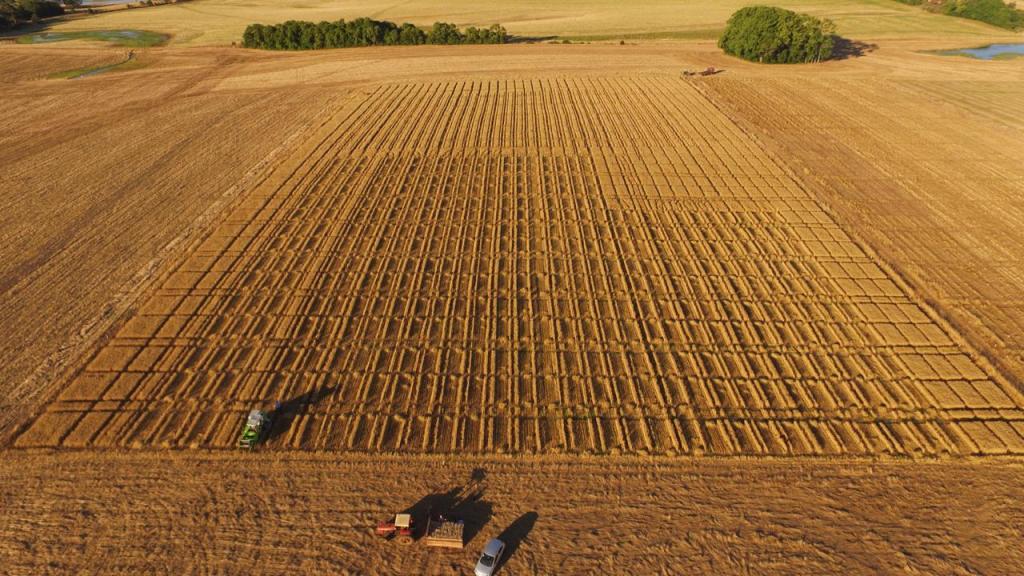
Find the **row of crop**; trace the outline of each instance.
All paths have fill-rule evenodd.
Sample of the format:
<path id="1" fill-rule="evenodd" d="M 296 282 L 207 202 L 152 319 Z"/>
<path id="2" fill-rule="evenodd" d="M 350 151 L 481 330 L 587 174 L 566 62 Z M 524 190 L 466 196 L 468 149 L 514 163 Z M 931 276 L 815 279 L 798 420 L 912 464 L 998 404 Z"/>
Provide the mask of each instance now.
<path id="1" fill-rule="evenodd" d="M 398 25 L 392 22 L 375 20 L 368 18 L 360 18 L 350 21 L 322 22 L 290 21 L 275 25 L 252 24 L 247 27 L 243 35 L 243 47 L 277 50 L 303 50 L 350 47 L 435 44 L 444 45 L 467 44 L 502 44 L 508 41 L 507 31 L 500 25 L 496 24 L 488 28 L 467 27 L 464 31 L 451 23 L 437 22 L 427 31 L 409 23 Z"/>

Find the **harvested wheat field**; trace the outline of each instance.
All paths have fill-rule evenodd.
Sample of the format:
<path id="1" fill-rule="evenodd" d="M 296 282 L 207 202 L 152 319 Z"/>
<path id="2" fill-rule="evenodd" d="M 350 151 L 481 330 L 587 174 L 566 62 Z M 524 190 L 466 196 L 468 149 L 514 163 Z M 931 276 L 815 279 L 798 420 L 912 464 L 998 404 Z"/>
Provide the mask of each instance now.
<path id="1" fill-rule="evenodd" d="M 387 85 L 350 101 L 287 163 L 221 221 L 17 440 L 16 446 L 232 446 L 236 423 L 253 404 L 273 397 L 295 405 L 295 420 L 274 444 L 298 448 L 416 452 L 614 452 L 676 454 L 973 454 L 1024 453 L 1024 400 L 975 361 L 929 308 L 853 240 L 775 163 L 691 85 L 681 79 L 595 77 L 560 81 L 488 81 Z"/>
<path id="2" fill-rule="evenodd" d="M 825 574 L 830 573 L 1009 574 L 1024 572 L 1020 549 L 1024 415 L 1019 218 L 1023 124 L 1014 112 L 1024 75 L 1019 61 L 980 63 L 914 52 L 934 46 L 924 41 L 877 47 L 862 57 L 807 66 L 766 68 L 725 57 L 711 44 L 671 42 L 627 45 L 372 48 L 284 54 L 225 48 L 155 48 L 138 52 L 138 68 L 69 81 L 47 79 L 56 72 L 120 61 L 124 51 L 76 42 L 63 47 L 0 45 L 7 131 L 0 132 L 0 318 L 7 329 L 0 341 L 0 560 L 10 573 L 466 573 L 488 538 L 501 535 L 511 546 L 500 574 L 603 573 Z M 452 505 L 466 521 L 467 549 L 447 552 L 379 540 L 372 528 L 391 513 Z M 269 437 L 252 455 L 233 452 L 246 413 L 275 404 Z M 707 78 L 682 78 L 678 71 L 712 65 L 727 71 Z M 459 487 L 473 487 L 473 498 L 454 504 Z"/>
<path id="3" fill-rule="evenodd" d="M 866 84 L 855 78 L 720 78 L 703 86 L 729 105 L 733 116 L 746 122 L 791 163 L 834 212 L 838 222 L 855 229 L 967 338 L 1018 383 L 1024 382 L 1024 303 L 1022 295 L 1024 240 L 1024 171 L 1009 168 L 1024 161 L 1024 122 L 1018 112 L 1024 88 L 1024 68 L 1005 67 L 999 76 L 979 73 L 962 64 L 937 71 L 927 56 L 914 56 L 915 74 Z M 947 77 L 952 70 L 964 73 L 965 81 Z"/>
<path id="4" fill-rule="evenodd" d="M 4 46 L 0 69 L 6 107 L 0 112 L 0 164 L 0 313 L 5 331 L 0 343 L 0 425 L 29 411 L 51 381 L 128 307 L 139 283 L 157 273 L 165 255 L 184 245 L 255 176 L 248 172 L 268 161 L 335 96 L 304 91 L 213 93 L 211 88 L 222 74 L 231 74 L 231 57 L 209 53 L 141 55 L 140 61 L 153 65 L 130 74 L 77 81 L 45 80 L 48 73 L 123 60 L 122 50 L 80 47 L 60 50 L 36 47 Z"/>

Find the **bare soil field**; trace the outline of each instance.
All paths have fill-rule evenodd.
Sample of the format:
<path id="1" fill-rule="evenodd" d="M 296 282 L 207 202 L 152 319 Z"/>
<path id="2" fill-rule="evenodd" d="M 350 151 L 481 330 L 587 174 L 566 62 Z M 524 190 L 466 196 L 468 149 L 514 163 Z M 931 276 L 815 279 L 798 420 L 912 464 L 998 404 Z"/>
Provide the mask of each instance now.
<path id="1" fill-rule="evenodd" d="M 1024 453 L 1024 398 L 978 362 L 934 312 L 836 224 L 794 180 L 691 84 L 677 77 L 596 77 L 557 80 L 388 84 L 347 101 L 313 138 L 220 222 L 17 440 L 15 446 L 144 446 L 231 447 L 237 423 L 252 406 L 278 399 L 284 403 L 274 447 L 396 452 L 561 452 L 750 455 L 867 454 L 931 455 Z"/>
<path id="2" fill-rule="evenodd" d="M 6 452 L 0 466 L 0 559 L 10 576 L 79 573 L 140 574 L 222 573 L 241 574 L 466 574 L 486 540 L 501 535 L 512 547 L 501 574 L 883 574 L 1004 575 L 1024 572 L 1024 554 L 1019 544 L 1024 534 L 1024 486 L 1021 465 L 1007 462 L 882 463 L 853 460 L 834 462 L 811 459 L 762 460 L 545 457 L 540 459 L 464 457 L 446 462 L 434 457 L 321 456 L 305 453 L 243 455 L 160 452 L 63 451 L 51 453 Z M 438 550 L 383 541 L 373 534 L 375 523 L 404 508 L 443 501 L 449 493 L 472 484 L 480 497 L 459 506 L 470 540 L 465 550 Z"/>

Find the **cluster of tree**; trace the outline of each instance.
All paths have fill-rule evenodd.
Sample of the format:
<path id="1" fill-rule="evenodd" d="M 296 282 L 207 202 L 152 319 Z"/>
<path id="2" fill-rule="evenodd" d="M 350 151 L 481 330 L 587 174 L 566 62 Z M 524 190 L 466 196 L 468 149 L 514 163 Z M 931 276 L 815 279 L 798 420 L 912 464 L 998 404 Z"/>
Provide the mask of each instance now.
<path id="1" fill-rule="evenodd" d="M 1024 26 L 1024 11 L 1017 8 L 1014 2 L 1007 3 L 1002 0 L 896 0 L 905 4 L 923 6 L 927 10 L 952 16 L 978 20 L 996 26 L 1012 30 L 1021 30 Z"/>
<path id="2" fill-rule="evenodd" d="M 0 0 L 0 29 L 14 28 L 25 22 L 35 22 L 42 18 L 60 15 L 65 12 L 60 3 L 48 0 Z"/>
<path id="3" fill-rule="evenodd" d="M 835 45 L 835 26 L 830 20 L 818 18 L 775 7 L 754 6 L 741 9 L 732 15 L 718 44 L 726 53 L 756 62 L 771 63 L 793 63 L 816 62 L 828 59 L 832 56 Z"/>
<path id="4" fill-rule="evenodd" d="M 400 26 L 392 22 L 375 20 L 367 18 L 360 18 L 352 21 L 322 22 L 290 21 L 275 25 L 252 24 L 247 27 L 243 35 L 243 47 L 277 50 L 301 50 L 386 45 L 455 44 L 501 44 L 508 41 L 506 29 L 497 24 L 485 29 L 470 27 L 460 31 L 454 24 L 438 22 L 425 31 L 412 24 L 406 23 Z"/>
<path id="5" fill-rule="evenodd" d="M 941 11 L 949 15 L 981 21 L 999 27 L 1012 30 L 1019 30 L 1024 28 L 1024 11 L 1017 9 L 1015 4 L 1008 4 L 1000 0 L 946 0 L 941 7 Z"/>

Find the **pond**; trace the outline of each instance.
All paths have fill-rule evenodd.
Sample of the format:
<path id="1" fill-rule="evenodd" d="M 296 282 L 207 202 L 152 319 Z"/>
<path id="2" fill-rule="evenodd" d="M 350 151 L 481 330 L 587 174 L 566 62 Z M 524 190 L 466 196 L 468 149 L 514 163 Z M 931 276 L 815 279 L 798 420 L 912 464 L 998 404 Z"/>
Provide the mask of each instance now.
<path id="1" fill-rule="evenodd" d="M 108 42 L 125 47 L 142 47 L 159 45 L 165 43 L 168 39 L 168 35 L 142 30 L 124 30 L 99 30 L 95 31 L 43 32 L 18 37 L 18 43 L 35 44 L 59 42 L 73 40 L 91 40 Z"/>
<path id="2" fill-rule="evenodd" d="M 986 46 L 975 48 L 942 51 L 941 54 L 946 55 L 953 55 L 966 56 L 986 60 L 1011 58 L 1020 56 L 1024 56 L 1024 43 L 1019 43 L 1015 44 L 993 44 Z"/>

